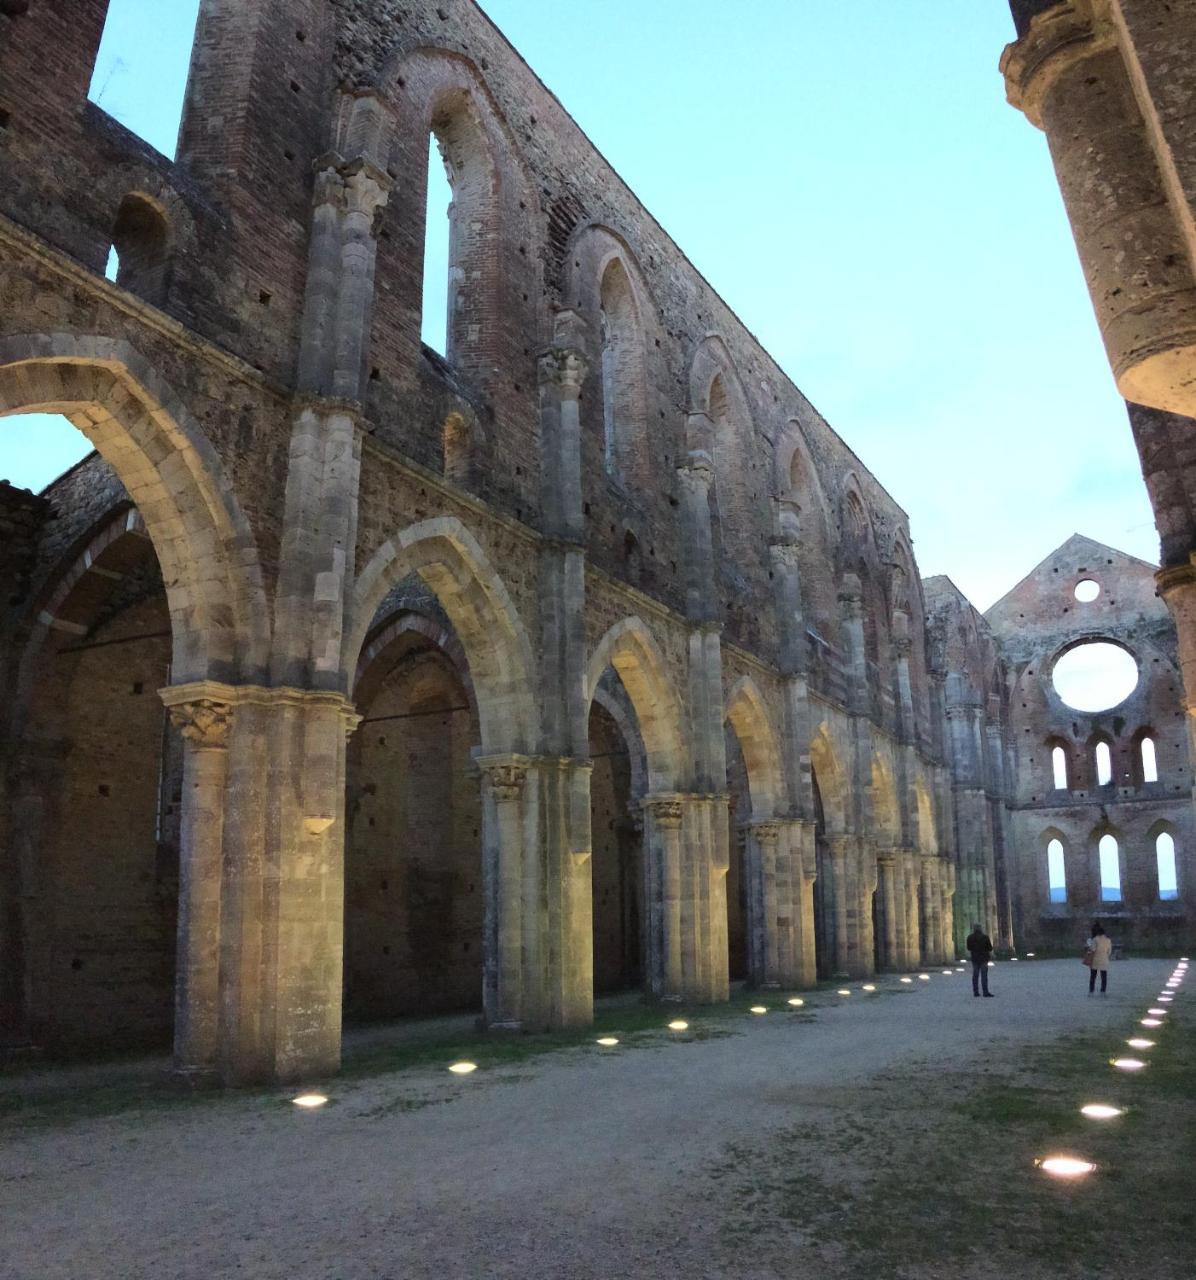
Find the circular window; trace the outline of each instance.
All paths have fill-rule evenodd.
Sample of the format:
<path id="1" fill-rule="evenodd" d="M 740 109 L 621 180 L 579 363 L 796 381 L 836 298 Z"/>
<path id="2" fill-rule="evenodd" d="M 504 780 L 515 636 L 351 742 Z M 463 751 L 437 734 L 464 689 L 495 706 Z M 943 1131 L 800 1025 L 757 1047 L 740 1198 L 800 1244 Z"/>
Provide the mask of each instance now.
<path id="1" fill-rule="evenodd" d="M 1085 603 L 1093 601 L 1099 596 L 1101 589 L 1096 581 L 1089 579 L 1085 579 L 1078 582 L 1074 590 L 1074 596 L 1077 601 Z"/>
<path id="2" fill-rule="evenodd" d="M 1070 708 L 1086 712 L 1099 712 L 1115 707 L 1126 699 L 1136 688 L 1139 676 L 1137 664 L 1132 655 L 1119 645 L 1105 641 L 1085 641 L 1068 650 L 1055 663 L 1052 672 L 1052 683 L 1061 700 Z"/>

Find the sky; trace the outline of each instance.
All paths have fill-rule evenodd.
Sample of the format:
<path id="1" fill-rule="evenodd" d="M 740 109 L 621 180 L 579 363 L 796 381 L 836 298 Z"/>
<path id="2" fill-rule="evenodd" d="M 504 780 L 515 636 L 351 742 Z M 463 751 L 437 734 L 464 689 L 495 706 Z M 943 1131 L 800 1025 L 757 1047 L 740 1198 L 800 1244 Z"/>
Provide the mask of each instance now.
<path id="1" fill-rule="evenodd" d="M 1107 365 L 1043 136 L 1006 103 L 997 63 L 1014 30 L 1004 0 L 756 0 L 730 8 L 723 0 L 491 0 L 482 6 L 674 240 L 909 515 L 922 575 L 946 573 L 982 610 L 1075 531 L 1154 563 L 1159 547 L 1125 413 Z M 197 0 L 113 0 L 91 96 L 166 154 L 172 153 Z M 39 488 L 77 456 L 53 449 L 44 426 L 23 433 L 9 422 L 0 437 L 0 475 Z M 429 303 L 431 345 L 443 334 L 443 290 Z M 447 206 L 447 187 L 433 193 L 433 209 Z M 444 237 L 429 252 L 440 261 Z"/>

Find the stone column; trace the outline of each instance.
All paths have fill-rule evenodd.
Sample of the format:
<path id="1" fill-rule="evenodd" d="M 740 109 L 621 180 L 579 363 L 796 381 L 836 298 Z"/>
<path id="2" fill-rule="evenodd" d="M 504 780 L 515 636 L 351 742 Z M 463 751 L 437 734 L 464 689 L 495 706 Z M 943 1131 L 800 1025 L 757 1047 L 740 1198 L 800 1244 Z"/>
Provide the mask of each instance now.
<path id="1" fill-rule="evenodd" d="M 921 896 L 919 906 L 921 916 L 925 923 L 926 948 L 922 958 L 924 964 L 941 964 L 944 958 L 941 953 L 939 912 L 941 899 L 937 882 L 938 859 L 932 856 L 924 854 L 921 859 Z"/>
<path id="2" fill-rule="evenodd" d="M 521 757 L 499 756 L 478 759 L 483 778 L 483 837 L 485 892 L 487 901 L 484 967 L 484 1011 L 487 1025 L 493 1029 L 518 1030 L 522 1027 L 523 985 L 524 976 L 523 953 L 524 852 L 523 835 L 523 794 L 527 776 L 526 761 Z"/>
<path id="3" fill-rule="evenodd" d="M 684 817 L 684 804 L 678 795 L 652 794 L 644 798 L 645 828 L 645 981 L 648 991 L 658 999 L 680 999 L 683 994 L 682 951 L 682 867 L 681 830 Z"/>
<path id="4" fill-rule="evenodd" d="M 781 829 L 777 821 L 750 822 L 746 828 L 745 871 L 748 877 L 749 978 L 754 986 L 779 988 L 781 967 L 778 928 L 777 860 Z"/>
<path id="5" fill-rule="evenodd" d="M 905 885 L 905 938 L 906 946 L 905 967 L 911 969 L 920 967 L 923 962 L 921 946 L 920 911 L 920 857 L 916 851 L 907 849 L 900 852 L 903 864 Z"/>
<path id="6" fill-rule="evenodd" d="M 1009 101 L 1045 132 L 1113 374 L 1125 400 L 1196 417 L 1196 228 L 1190 163 L 1182 158 L 1191 136 L 1179 88 L 1195 57 L 1189 6 L 1114 0 L 1107 4 L 1060 3 L 1035 17 L 1001 59 Z M 1147 62 L 1163 70 L 1157 81 L 1147 74 Z M 1167 84 L 1164 109 L 1156 97 Z"/>
<path id="7" fill-rule="evenodd" d="M 682 509 L 681 515 L 686 553 L 686 613 L 691 622 L 715 621 L 720 617 L 714 592 L 715 575 L 709 494 L 714 475 L 713 465 L 710 453 L 702 449 L 691 449 L 684 463 L 676 469 L 680 482 Z M 704 414 L 690 414 L 690 438 L 695 432 L 694 421 L 706 418 Z M 708 422 L 703 430 L 709 435 Z"/>
<path id="8" fill-rule="evenodd" d="M 220 939 L 225 791 L 228 761 L 228 738 L 233 707 L 227 702 L 205 699 L 168 705 L 171 721 L 182 734 L 184 745 L 175 998 L 174 1070 L 190 1077 L 216 1077 L 220 1059 Z"/>
<path id="9" fill-rule="evenodd" d="M 814 885 L 818 875 L 813 823 L 804 824 L 804 837 L 800 870 L 801 886 L 801 986 L 815 986 L 817 979 L 816 927 L 814 905 Z"/>
<path id="10" fill-rule="evenodd" d="M 900 969 L 899 946 L 897 934 L 898 916 L 898 904 L 896 874 L 896 859 L 890 851 L 878 855 L 877 861 L 883 932 L 881 956 L 885 970 Z"/>
<path id="11" fill-rule="evenodd" d="M 835 971 L 855 978 L 866 975 L 870 967 L 870 962 L 863 949 L 870 931 L 863 928 L 862 915 L 865 880 L 861 872 L 861 853 L 859 839 L 853 835 L 832 835 L 827 839 L 831 855 L 833 918 L 835 923 L 833 945 Z"/>

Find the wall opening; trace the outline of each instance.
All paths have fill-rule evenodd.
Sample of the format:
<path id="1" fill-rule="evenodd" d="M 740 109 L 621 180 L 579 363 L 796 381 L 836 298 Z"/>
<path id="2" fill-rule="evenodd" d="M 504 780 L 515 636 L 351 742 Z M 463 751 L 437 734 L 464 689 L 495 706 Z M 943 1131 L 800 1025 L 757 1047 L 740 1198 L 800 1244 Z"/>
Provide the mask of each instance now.
<path id="1" fill-rule="evenodd" d="M 200 0 L 173 0 L 168 4 L 149 3 L 145 0 L 110 0 L 87 98 L 166 157 L 174 159 Z"/>
<path id="2" fill-rule="evenodd" d="M 164 303 L 168 286 L 169 258 L 169 229 L 165 216 L 155 205 L 142 196 L 131 193 L 121 203 L 112 232 L 112 248 L 106 273 L 114 271 L 115 282 L 122 288 L 155 305 Z"/>
<path id="3" fill-rule="evenodd" d="M 1067 790 L 1069 786 L 1067 768 L 1067 753 L 1061 745 L 1056 745 L 1051 750 L 1051 758 L 1053 781 L 1053 787 L 1057 790 Z"/>
<path id="4" fill-rule="evenodd" d="M 1055 662 L 1051 675 L 1053 687 L 1063 703 L 1071 709 L 1092 713 L 1108 710 L 1122 703 L 1137 687 L 1139 676 L 1137 664 L 1130 652 L 1118 644 L 1103 640 L 1083 641 L 1065 652 Z"/>
<path id="5" fill-rule="evenodd" d="M 454 287 L 450 259 L 451 224 L 453 215 L 453 190 L 448 164 L 435 133 L 430 133 L 428 146 L 421 328 L 421 341 L 440 355 L 448 357 L 448 322 L 450 299 Z"/>
<path id="6" fill-rule="evenodd" d="M 59 414 L 34 413 L 8 415 L 0 424 L 0 480 L 6 480 L 15 487 L 40 492 L 93 451 L 90 441 L 66 418 Z"/>
<path id="7" fill-rule="evenodd" d="M 595 995 L 607 994 L 643 986 L 643 892 L 642 821 L 633 799 L 631 750 L 639 748 L 630 745 L 614 716 L 596 701 L 591 705 L 589 721 L 589 747 L 593 768 L 591 779 L 591 811 L 593 930 L 593 978 Z"/>
<path id="8" fill-rule="evenodd" d="M 1049 894 L 1049 902 L 1056 904 L 1066 903 L 1067 897 L 1064 848 L 1060 840 L 1052 837 L 1047 846 L 1047 863 Z"/>
<path id="9" fill-rule="evenodd" d="M 1178 886 L 1174 839 L 1169 832 L 1162 832 L 1155 838 L 1158 885 L 1158 896 L 1160 901 L 1173 901 L 1178 899 Z"/>
<path id="10" fill-rule="evenodd" d="M 452 482 L 462 486 L 467 486 L 469 480 L 471 467 L 471 434 L 469 425 L 461 414 L 453 412 L 447 415 L 442 430 L 443 469 L 445 478 Z"/>
<path id="11" fill-rule="evenodd" d="M 1155 743 L 1152 737 L 1144 736 L 1140 743 L 1140 763 L 1143 783 L 1153 783 L 1158 781 L 1157 757 Z"/>
<path id="12" fill-rule="evenodd" d="M 1094 752 L 1097 786 L 1103 786 L 1109 784 L 1112 780 L 1112 765 L 1110 748 L 1108 742 L 1098 741 L 1095 746 Z"/>
<path id="13" fill-rule="evenodd" d="M 604 459 L 607 474 L 624 480 L 644 481 L 642 457 L 645 444 L 645 395 L 641 324 L 631 282 L 621 261 L 614 257 L 607 265 L 600 280 L 601 378 L 603 401 Z"/>
<path id="14" fill-rule="evenodd" d="M 1107 832 L 1099 839 L 1098 848 L 1101 893 L 1101 902 L 1119 902 L 1122 897 L 1119 849 L 1117 839 Z"/>

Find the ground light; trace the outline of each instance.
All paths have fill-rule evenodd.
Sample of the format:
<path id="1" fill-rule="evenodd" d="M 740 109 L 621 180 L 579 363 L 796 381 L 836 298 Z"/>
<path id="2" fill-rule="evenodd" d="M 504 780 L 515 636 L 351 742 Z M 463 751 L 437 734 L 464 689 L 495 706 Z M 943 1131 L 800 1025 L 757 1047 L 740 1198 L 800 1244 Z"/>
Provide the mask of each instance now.
<path id="1" fill-rule="evenodd" d="M 1110 1060 L 1111 1065 L 1118 1069 L 1128 1071 L 1137 1071 L 1143 1069 L 1147 1064 L 1141 1060 L 1134 1058 L 1116 1058 Z"/>
<path id="2" fill-rule="evenodd" d="M 1110 1119 L 1124 1114 L 1122 1109 L 1107 1104 L 1091 1103 L 1081 1107 L 1081 1113 L 1087 1117 L 1098 1119 Z"/>
<path id="3" fill-rule="evenodd" d="M 1026 958 L 1033 958 L 1035 957 L 1035 953 L 1031 952 L 1027 952 L 1029 953 L 1026 953 Z"/>
<path id="4" fill-rule="evenodd" d="M 996 967 L 996 962 L 990 960 L 988 963 L 988 967 Z"/>
<path id="5" fill-rule="evenodd" d="M 1148 1018 L 1150 1017 L 1140 1020 L 1140 1025 L 1148 1027 L 1158 1027 L 1163 1025 L 1161 1020 L 1157 1018 Z"/>
<path id="6" fill-rule="evenodd" d="M 1094 1163 L 1079 1158 L 1067 1156 L 1052 1156 L 1035 1162 L 1042 1171 L 1053 1177 L 1067 1179 L 1082 1177 L 1094 1171 L 1096 1167 Z"/>
<path id="7" fill-rule="evenodd" d="M 788 999 L 787 1003 L 793 1007 L 802 1007 L 804 1004 L 804 999 L 797 997 Z"/>
<path id="8" fill-rule="evenodd" d="M 320 1107 L 324 1105 L 329 1101 L 325 1095 L 314 1093 L 299 1095 L 291 1100 L 295 1106 L 307 1109 L 311 1109 Z"/>
<path id="9" fill-rule="evenodd" d="M 675 1020 L 668 1023 L 668 1029 L 675 1031 L 683 1031 L 688 1029 L 688 1022 L 681 1020 Z"/>
<path id="10" fill-rule="evenodd" d="M 761 1005 L 753 1005 L 750 1010 L 751 1013 L 757 1015 L 766 1014 L 768 1011 L 766 1007 Z"/>
<path id="11" fill-rule="evenodd" d="M 1164 1003 L 1168 1003 L 1172 1002 L 1173 998 L 1171 995 L 1165 994 L 1161 994 L 1158 998 L 1160 1002 Z"/>
<path id="12" fill-rule="evenodd" d="M 474 1072 L 477 1068 L 477 1064 L 469 1061 L 460 1061 L 452 1064 L 448 1067 L 449 1072 L 459 1075 L 465 1075 Z"/>
<path id="13" fill-rule="evenodd" d="M 837 992 L 840 996 L 850 996 L 851 992 L 849 989 L 838 989 Z"/>
<path id="14" fill-rule="evenodd" d="M 1142 1050 L 1154 1047 L 1155 1041 L 1138 1037 L 1127 1039 L 1126 1043 L 1128 1046 L 1137 1050 Z"/>
<path id="15" fill-rule="evenodd" d="M 943 969 L 941 972 L 946 976 L 951 976 L 953 971 L 950 969 Z"/>
<path id="16" fill-rule="evenodd" d="M 1151 1015 L 1157 1017 L 1164 1016 L 1168 1011 L 1165 1009 L 1157 1007 L 1150 1007 L 1147 1012 Z"/>
<path id="17" fill-rule="evenodd" d="M 606 1047 L 613 1047 L 619 1044 L 619 1040 L 614 1037 L 602 1037 L 597 1039 L 597 1043 L 601 1046 Z"/>
<path id="18" fill-rule="evenodd" d="M 930 980 L 930 975 L 925 973 L 918 974 L 919 980 L 928 981 Z"/>
<path id="19" fill-rule="evenodd" d="M 898 980 L 902 983 L 907 984 L 912 984 L 913 980 L 910 976 L 903 976 Z"/>
<path id="20" fill-rule="evenodd" d="M 874 992 L 876 989 L 876 985 L 869 983 L 864 985 L 863 983 L 862 990 L 869 992 Z"/>

